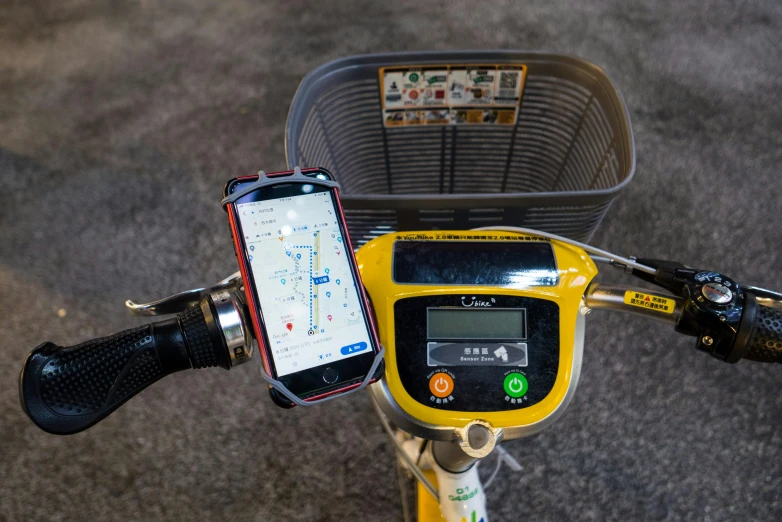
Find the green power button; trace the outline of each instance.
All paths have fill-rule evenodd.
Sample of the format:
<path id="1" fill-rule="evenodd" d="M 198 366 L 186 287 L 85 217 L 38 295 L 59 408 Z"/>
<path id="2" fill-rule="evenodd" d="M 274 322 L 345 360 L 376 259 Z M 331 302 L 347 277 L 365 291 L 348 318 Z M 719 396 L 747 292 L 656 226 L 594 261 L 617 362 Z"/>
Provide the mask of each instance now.
<path id="1" fill-rule="evenodd" d="M 505 391 L 511 398 L 518 398 L 522 397 L 528 392 L 528 382 L 524 375 L 517 373 L 511 373 L 505 377 L 503 385 Z"/>

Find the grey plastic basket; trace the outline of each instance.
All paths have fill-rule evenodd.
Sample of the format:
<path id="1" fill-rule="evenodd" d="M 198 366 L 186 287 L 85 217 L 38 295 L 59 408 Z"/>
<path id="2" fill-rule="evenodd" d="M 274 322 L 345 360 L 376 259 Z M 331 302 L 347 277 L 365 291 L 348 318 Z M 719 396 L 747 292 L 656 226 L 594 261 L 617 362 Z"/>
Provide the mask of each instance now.
<path id="1" fill-rule="evenodd" d="M 398 230 L 463 229 L 495 225 L 524 226 L 564 235 L 584 242 L 590 239 L 616 196 L 632 178 L 636 164 L 630 120 L 620 93 L 601 69 L 581 59 L 554 54 L 508 51 L 460 51 L 404 53 L 354 56 L 326 63 L 304 77 L 291 105 L 286 128 L 286 153 L 288 166 L 321 167 L 331 170 L 342 186 L 341 196 L 353 244 L 357 247 L 379 235 Z M 528 66 L 516 125 L 450 125 L 386 128 L 383 121 L 379 74 L 380 67 L 449 64 L 520 64 Z"/>

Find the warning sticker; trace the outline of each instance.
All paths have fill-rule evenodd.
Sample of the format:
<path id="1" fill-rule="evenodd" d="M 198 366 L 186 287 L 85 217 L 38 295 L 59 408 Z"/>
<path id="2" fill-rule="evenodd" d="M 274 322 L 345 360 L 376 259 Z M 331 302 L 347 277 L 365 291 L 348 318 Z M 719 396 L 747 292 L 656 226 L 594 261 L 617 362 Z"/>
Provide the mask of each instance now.
<path id="1" fill-rule="evenodd" d="M 380 68 L 380 77 L 384 123 L 386 127 L 400 126 L 481 124 L 502 125 L 512 125 L 516 123 L 526 71 L 525 65 L 462 65 Z"/>
<path id="2" fill-rule="evenodd" d="M 496 72 L 496 65 L 490 68 L 486 67 L 475 67 L 453 68 L 450 70 L 452 86 L 456 87 L 451 92 L 450 104 L 457 104 L 482 105 L 488 105 L 492 104 Z"/>
<path id="3" fill-rule="evenodd" d="M 388 70 L 383 75 L 383 100 L 385 109 L 431 106 L 443 106 L 447 104 L 446 90 L 448 74 L 447 69 L 437 68 L 410 68 L 403 70 Z"/>
<path id="4" fill-rule="evenodd" d="M 384 122 L 386 127 L 395 126 L 401 126 L 405 123 L 404 119 L 405 111 L 403 110 L 384 110 Z"/>
<path id="5" fill-rule="evenodd" d="M 636 291 L 626 291 L 624 295 L 624 303 L 630 305 L 657 311 L 664 313 L 673 314 L 675 307 L 675 303 L 674 299 L 657 296 Z"/>

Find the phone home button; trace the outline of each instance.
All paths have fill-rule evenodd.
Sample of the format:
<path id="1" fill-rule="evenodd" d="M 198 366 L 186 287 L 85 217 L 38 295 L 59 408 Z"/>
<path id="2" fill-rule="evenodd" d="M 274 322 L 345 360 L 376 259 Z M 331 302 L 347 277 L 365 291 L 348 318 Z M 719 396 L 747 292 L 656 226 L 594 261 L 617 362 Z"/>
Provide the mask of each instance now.
<path id="1" fill-rule="evenodd" d="M 323 379 L 326 383 L 331 384 L 335 383 L 338 379 L 339 375 L 337 371 L 331 368 L 326 368 L 323 373 Z"/>

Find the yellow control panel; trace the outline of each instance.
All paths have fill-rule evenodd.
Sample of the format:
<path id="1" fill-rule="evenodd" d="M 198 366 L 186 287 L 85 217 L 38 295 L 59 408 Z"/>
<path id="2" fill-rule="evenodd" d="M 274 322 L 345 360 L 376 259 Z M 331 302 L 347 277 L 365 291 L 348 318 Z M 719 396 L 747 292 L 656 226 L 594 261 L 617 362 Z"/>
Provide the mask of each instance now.
<path id="1" fill-rule="evenodd" d="M 395 402 L 411 417 L 430 424 L 460 427 L 479 417 L 497 428 L 530 425 L 543 419 L 559 408 L 572 384 L 576 322 L 584 290 L 598 272 L 593 262 L 582 249 L 533 235 L 494 231 L 430 231 L 391 233 L 368 242 L 357 253 L 357 262 L 376 314 L 380 340 L 386 350 L 386 382 Z"/>

